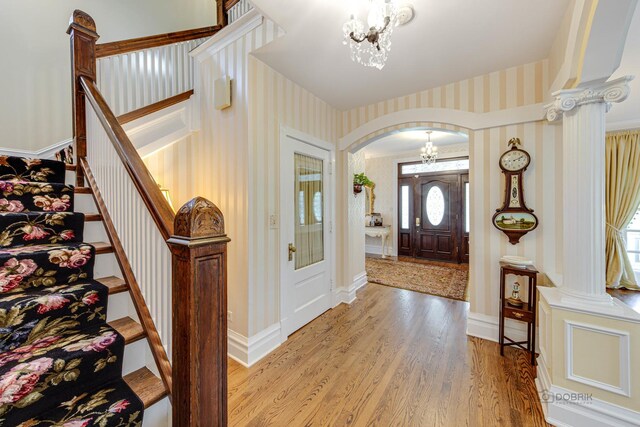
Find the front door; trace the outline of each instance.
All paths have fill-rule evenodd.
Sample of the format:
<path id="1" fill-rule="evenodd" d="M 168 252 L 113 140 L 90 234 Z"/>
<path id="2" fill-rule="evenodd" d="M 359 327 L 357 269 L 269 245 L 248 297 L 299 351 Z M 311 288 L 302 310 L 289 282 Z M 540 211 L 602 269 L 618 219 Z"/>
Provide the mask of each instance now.
<path id="1" fill-rule="evenodd" d="M 458 175 L 440 175 L 442 176 L 424 177 L 419 178 L 414 188 L 414 214 L 416 231 L 414 235 L 415 241 L 415 257 L 448 261 L 459 261 L 459 255 L 460 237 L 458 227 L 461 213 Z"/>
<path id="2" fill-rule="evenodd" d="M 330 186 L 330 151 L 286 134 L 282 136 L 281 177 L 281 293 L 281 324 L 283 336 L 287 336 L 317 317 L 331 307 L 331 278 L 329 213 L 331 200 Z"/>

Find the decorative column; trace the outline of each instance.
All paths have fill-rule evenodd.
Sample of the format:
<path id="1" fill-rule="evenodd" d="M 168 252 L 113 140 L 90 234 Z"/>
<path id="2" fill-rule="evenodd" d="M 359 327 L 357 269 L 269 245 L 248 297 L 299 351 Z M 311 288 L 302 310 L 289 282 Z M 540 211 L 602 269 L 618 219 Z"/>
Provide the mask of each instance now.
<path id="1" fill-rule="evenodd" d="M 174 235 L 167 241 L 173 254 L 172 264 L 173 276 L 172 292 L 173 304 L 173 359 L 172 368 L 173 386 L 172 415 L 174 427 L 214 427 L 227 425 L 227 298 L 226 255 L 228 239 L 224 231 L 224 221 L 222 213 L 213 203 L 198 196 L 183 206 L 176 215 L 174 226 Z"/>
<path id="2" fill-rule="evenodd" d="M 570 299 L 575 299 L 583 303 L 612 304 L 612 298 L 606 293 L 605 244 L 605 113 L 609 111 L 611 103 L 624 101 L 628 96 L 630 89 L 628 84 L 634 77 L 628 76 L 610 82 L 598 83 L 585 87 L 559 91 L 553 94 L 556 98 L 554 102 L 546 106 L 548 121 L 563 120 L 563 184 L 563 233 L 562 237 L 564 242 L 563 283 L 560 291 Z"/>

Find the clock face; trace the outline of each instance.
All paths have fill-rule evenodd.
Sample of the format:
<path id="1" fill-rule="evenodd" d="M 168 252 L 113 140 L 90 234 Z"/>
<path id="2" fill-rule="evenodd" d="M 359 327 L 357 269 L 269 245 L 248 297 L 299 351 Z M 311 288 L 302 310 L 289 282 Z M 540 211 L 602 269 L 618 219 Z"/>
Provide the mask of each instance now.
<path id="1" fill-rule="evenodd" d="M 517 149 L 508 151 L 503 154 L 500 159 L 500 164 L 502 168 L 508 171 L 517 171 L 521 170 L 525 168 L 529 165 L 530 159 L 528 153 Z"/>

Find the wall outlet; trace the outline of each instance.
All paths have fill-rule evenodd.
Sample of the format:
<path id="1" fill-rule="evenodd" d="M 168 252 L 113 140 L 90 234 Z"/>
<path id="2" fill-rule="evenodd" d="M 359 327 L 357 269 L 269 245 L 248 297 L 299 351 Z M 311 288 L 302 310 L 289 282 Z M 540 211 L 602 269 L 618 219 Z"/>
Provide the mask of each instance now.
<path id="1" fill-rule="evenodd" d="M 228 311 L 227 315 L 227 319 L 229 322 L 233 321 L 233 315 L 232 311 Z"/>

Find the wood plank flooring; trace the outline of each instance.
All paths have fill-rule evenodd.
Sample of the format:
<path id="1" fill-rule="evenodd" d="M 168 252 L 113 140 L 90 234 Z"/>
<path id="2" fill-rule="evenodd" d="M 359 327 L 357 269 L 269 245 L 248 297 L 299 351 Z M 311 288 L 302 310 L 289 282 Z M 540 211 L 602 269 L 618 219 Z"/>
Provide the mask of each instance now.
<path id="1" fill-rule="evenodd" d="M 505 349 L 505 358 L 500 357 L 496 343 L 465 336 L 468 303 L 368 283 L 358 294 L 358 298 L 352 306 L 342 305 L 327 312 L 291 336 L 289 340 L 267 357 L 248 369 L 233 361 L 229 360 L 229 425 L 236 426 L 546 426 L 534 383 L 534 370 L 528 363 L 526 353 L 510 348 Z"/>

